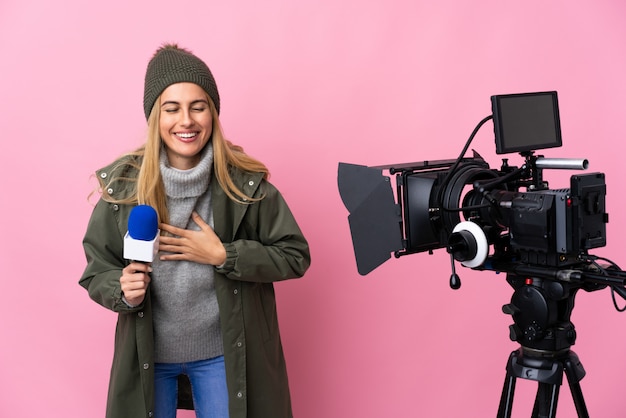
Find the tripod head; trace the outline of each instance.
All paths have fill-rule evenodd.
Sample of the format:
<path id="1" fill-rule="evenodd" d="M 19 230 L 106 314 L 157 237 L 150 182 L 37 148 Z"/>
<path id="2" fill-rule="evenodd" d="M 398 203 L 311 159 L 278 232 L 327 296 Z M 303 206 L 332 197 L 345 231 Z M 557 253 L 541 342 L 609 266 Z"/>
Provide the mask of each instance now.
<path id="1" fill-rule="evenodd" d="M 565 372 L 568 381 L 579 418 L 589 418 L 580 383 L 586 373 L 578 357 L 570 348 L 576 342 L 576 331 L 571 319 L 576 293 L 581 289 L 592 291 L 601 289 L 609 285 L 596 278 L 585 280 L 583 271 L 593 267 L 582 263 L 580 270 L 558 271 L 551 278 L 547 272 L 541 277 L 533 277 L 507 272 L 507 282 L 515 289 L 510 303 L 503 306 L 503 312 L 512 316 L 514 323 L 509 327 L 511 340 L 518 342 L 522 347 L 512 352 L 507 363 L 507 372 L 498 410 L 497 418 L 510 418 L 511 414 L 516 378 L 522 378 L 538 381 L 538 388 L 532 416 L 555 418 L 559 391 Z"/>
<path id="2" fill-rule="evenodd" d="M 582 285 L 536 278 L 527 278 L 509 273 L 506 281 L 515 289 L 510 303 L 503 306 L 503 312 L 512 316 L 514 323 L 509 328 L 511 340 L 520 343 L 524 348 L 546 352 L 558 352 L 567 350 L 576 342 L 576 330 L 570 319 L 574 306 L 574 297 Z"/>

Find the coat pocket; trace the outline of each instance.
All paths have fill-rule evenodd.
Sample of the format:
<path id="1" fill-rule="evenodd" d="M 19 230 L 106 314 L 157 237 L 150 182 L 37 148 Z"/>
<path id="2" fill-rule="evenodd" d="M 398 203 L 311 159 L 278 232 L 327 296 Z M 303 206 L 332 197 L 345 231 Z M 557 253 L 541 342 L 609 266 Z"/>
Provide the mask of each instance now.
<path id="1" fill-rule="evenodd" d="M 255 291 L 256 297 L 257 316 L 262 339 L 265 343 L 273 339 L 274 335 L 278 332 L 278 326 L 274 288 L 271 283 L 257 283 Z"/>

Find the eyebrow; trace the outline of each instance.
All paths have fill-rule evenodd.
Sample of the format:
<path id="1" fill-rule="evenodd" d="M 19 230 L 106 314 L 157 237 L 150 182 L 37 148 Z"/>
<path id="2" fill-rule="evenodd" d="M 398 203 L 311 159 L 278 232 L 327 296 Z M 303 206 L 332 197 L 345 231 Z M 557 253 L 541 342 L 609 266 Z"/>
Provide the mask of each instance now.
<path id="1" fill-rule="evenodd" d="M 192 105 L 192 106 L 199 103 L 209 104 L 207 100 L 205 99 L 199 99 L 191 102 L 190 105 Z M 167 101 L 162 103 L 161 106 L 162 107 L 169 104 L 180 105 L 180 102 L 178 102 L 174 100 L 169 100 Z"/>

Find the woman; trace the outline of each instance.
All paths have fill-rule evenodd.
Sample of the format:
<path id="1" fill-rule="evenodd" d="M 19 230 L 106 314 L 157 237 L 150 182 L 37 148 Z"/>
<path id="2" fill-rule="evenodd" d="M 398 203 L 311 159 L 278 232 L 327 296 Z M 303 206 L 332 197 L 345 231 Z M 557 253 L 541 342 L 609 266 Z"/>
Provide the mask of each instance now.
<path id="1" fill-rule="evenodd" d="M 205 63 L 190 52 L 175 45 L 165 45 L 157 50 L 149 63 L 145 77 L 144 110 L 149 125 L 146 145 L 97 172 L 102 188 L 102 196 L 92 214 L 83 243 L 88 263 L 80 282 L 93 300 L 119 314 L 107 404 L 107 417 L 175 417 L 177 408 L 195 408 L 197 417 L 292 417 L 286 369 L 278 327 L 273 282 L 302 276 L 311 262 L 308 245 L 282 196 L 267 180 L 269 173 L 264 165 L 224 139 L 219 122 L 220 99 L 214 78 Z M 161 233 L 158 258 L 150 265 L 123 259 L 123 237 L 127 229 L 129 212 L 137 204 L 150 205 L 158 211 Z"/>

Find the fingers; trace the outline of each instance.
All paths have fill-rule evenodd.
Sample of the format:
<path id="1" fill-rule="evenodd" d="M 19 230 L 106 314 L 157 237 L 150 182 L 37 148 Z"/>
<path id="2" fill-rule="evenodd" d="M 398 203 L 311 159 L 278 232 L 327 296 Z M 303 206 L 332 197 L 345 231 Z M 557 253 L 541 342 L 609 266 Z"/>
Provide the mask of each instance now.
<path id="1" fill-rule="evenodd" d="M 188 252 L 187 244 L 189 242 L 184 238 L 170 237 L 164 236 L 160 238 L 159 244 L 160 260 L 169 259 L 164 257 L 168 254 L 180 254 Z M 176 259 L 182 259 L 181 257 Z"/>
<path id="2" fill-rule="evenodd" d="M 163 236 L 159 237 L 159 243 L 160 247 L 164 245 L 171 245 L 169 246 L 179 245 L 182 240 L 181 238 L 175 237 L 166 236 Z"/>
<path id="3" fill-rule="evenodd" d="M 189 230 L 173 226 L 173 225 L 162 223 L 159 224 L 159 228 L 164 231 L 171 233 L 173 235 L 180 237 L 184 237 L 188 235 Z M 205 231 L 209 230 L 213 232 L 212 228 L 202 218 L 196 211 L 192 211 L 192 217 L 193 221 L 200 227 L 200 229 Z"/>
<path id="4" fill-rule="evenodd" d="M 160 256 L 160 260 L 163 261 L 190 261 L 192 257 L 190 255 L 183 253 L 171 253 L 169 254 L 163 254 Z"/>
<path id="5" fill-rule="evenodd" d="M 122 275 L 120 278 L 120 283 L 122 292 L 126 300 L 132 305 L 138 305 L 142 303 L 146 293 L 149 282 L 150 283 L 151 279 L 148 273 L 153 270 L 149 264 L 134 262 L 126 266 L 122 271 Z"/>
<path id="6" fill-rule="evenodd" d="M 193 221 L 203 230 L 207 230 L 208 229 L 212 231 L 210 232 L 213 232 L 212 228 L 208 225 L 196 211 L 193 211 L 192 216 Z"/>
<path id="7" fill-rule="evenodd" d="M 225 259 L 225 249 L 221 241 L 210 225 L 206 223 L 198 213 L 194 211 L 192 214 L 192 219 L 198 226 L 201 230 L 186 230 L 165 224 L 161 224 L 161 229 L 175 236 L 163 235 L 160 237 L 159 244 L 160 260 L 167 261 L 179 261 L 183 260 L 212 265 L 221 265 Z"/>
<path id="8" fill-rule="evenodd" d="M 122 276 L 120 277 L 120 281 L 123 291 L 125 287 L 131 290 L 146 287 L 151 279 L 148 273 L 152 271 L 152 268 L 149 264 L 134 262 L 126 266 L 122 271 Z"/>
<path id="9" fill-rule="evenodd" d="M 169 232 L 170 234 L 178 236 L 183 236 L 186 230 L 181 228 L 175 227 L 175 226 L 163 223 L 159 223 L 159 228 L 163 231 Z"/>
<path id="10" fill-rule="evenodd" d="M 137 262 L 131 262 L 130 264 L 126 266 L 123 270 L 123 274 L 130 274 L 138 272 L 147 273 L 151 273 L 152 269 L 151 265 L 147 263 Z"/>

